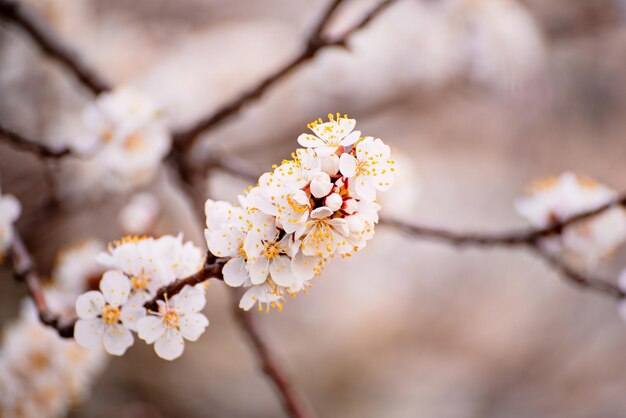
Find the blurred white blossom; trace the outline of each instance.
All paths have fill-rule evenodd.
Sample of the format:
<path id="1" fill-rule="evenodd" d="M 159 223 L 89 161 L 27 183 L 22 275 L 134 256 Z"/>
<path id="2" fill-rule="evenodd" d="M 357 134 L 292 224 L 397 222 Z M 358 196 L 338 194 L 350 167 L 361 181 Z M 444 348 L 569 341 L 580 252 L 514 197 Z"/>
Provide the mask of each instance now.
<path id="1" fill-rule="evenodd" d="M 4 194 L 3 196 L 0 191 L 0 262 L 4 257 L 5 253 L 12 244 L 14 235 L 14 228 L 13 224 L 19 216 L 21 212 L 21 206 L 18 200 L 12 195 Z"/>
<path id="2" fill-rule="evenodd" d="M 537 181 L 529 186 L 527 195 L 516 200 L 516 210 L 536 227 L 543 228 L 561 222 L 578 214 L 594 209 L 612 201 L 617 197 L 616 192 L 590 179 L 566 171 L 559 176 Z M 543 242 L 550 250 L 563 252 L 567 255 L 582 261 L 587 268 L 593 268 L 601 258 L 609 255 L 626 240 L 626 213 L 622 207 L 615 207 L 591 218 L 566 227 L 561 236 L 548 238 Z"/>
<path id="3" fill-rule="evenodd" d="M 119 216 L 119 221 L 123 231 L 127 234 L 145 234 L 150 232 L 157 222 L 160 212 L 160 206 L 158 201 L 155 196 L 149 193 L 137 193 L 131 197 L 130 201 L 121 210 Z"/>
<path id="4" fill-rule="evenodd" d="M 72 294 L 77 295 L 87 290 L 91 282 L 99 283 L 100 278 L 105 270 L 102 265 L 96 261 L 96 256 L 104 250 L 104 245 L 99 241 L 94 239 L 90 239 L 79 242 L 76 244 L 65 247 L 59 254 L 56 261 L 52 276 L 57 286 L 65 292 Z"/>
<path id="5" fill-rule="evenodd" d="M 77 153 L 83 155 L 83 158 L 67 160 L 61 167 L 62 191 L 66 196 L 74 196 L 82 194 L 94 194 L 102 188 L 113 191 L 122 191 L 135 188 L 149 181 L 155 174 L 160 163 L 171 147 L 171 136 L 158 107 L 147 98 L 128 87 L 119 87 L 109 92 L 102 93 L 82 113 L 82 129 L 68 145 Z"/>

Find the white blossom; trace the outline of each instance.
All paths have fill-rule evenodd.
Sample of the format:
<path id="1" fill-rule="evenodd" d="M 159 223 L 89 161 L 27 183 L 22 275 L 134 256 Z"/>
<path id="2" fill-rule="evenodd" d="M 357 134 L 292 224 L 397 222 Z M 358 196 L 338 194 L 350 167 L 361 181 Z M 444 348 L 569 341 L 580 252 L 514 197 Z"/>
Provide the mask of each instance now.
<path id="1" fill-rule="evenodd" d="M 349 146 L 355 143 L 360 137 L 360 131 L 353 131 L 357 122 L 353 119 L 349 119 L 345 114 L 342 118 L 339 113 L 335 116 L 331 114 L 328 115 L 329 121 L 324 123 L 321 119 L 310 123 L 307 127 L 316 135 L 307 134 L 303 134 L 298 137 L 298 143 L 304 147 L 310 148 L 314 148 L 318 154 L 326 156 L 335 153 L 339 146 Z"/>
<path id="2" fill-rule="evenodd" d="M 146 97 L 129 87 L 124 86 L 99 95 L 94 102 L 85 109 L 82 116 L 82 130 L 74 142 L 76 152 L 84 154 L 86 158 L 64 162 L 61 172 L 63 180 L 64 193 L 68 195 L 76 194 L 75 191 L 96 193 L 99 187 L 114 191 L 122 191 L 134 188 L 147 182 L 154 176 L 162 160 L 171 149 L 171 136 L 162 116 L 162 112 Z"/>
<path id="3" fill-rule="evenodd" d="M 88 239 L 66 247 L 58 255 L 52 275 L 55 282 L 63 291 L 77 295 L 85 291 L 89 286 L 91 282 L 98 283 L 105 270 L 96 260 L 97 255 L 104 250 L 104 246 L 100 241 L 93 239 Z"/>
<path id="4" fill-rule="evenodd" d="M 535 227 L 542 228 L 561 222 L 581 213 L 594 209 L 610 202 L 617 197 L 616 192 L 590 179 L 567 172 L 558 176 L 535 182 L 529 186 L 528 194 L 516 200 L 516 210 Z M 560 236 L 545 239 L 542 243 L 550 251 L 561 252 L 577 261 L 581 261 L 585 268 L 593 268 L 600 259 L 609 255 L 626 240 L 626 213 L 620 206 L 607 210 L 591 218 L 567 226 Z"/>
<path id="5" fill-rule="evenodd" d="M 389 189 L 393 183 L 394 161 L 390 159 L 390 149 L 380 139 L 368 138 L 360 139 L 360 132 L 354 130 L 356 121 L 338 116 L 330 116 L 330 122 L 314 122 L 308 126 L 316 135 L 302 134 L 297 141 L 308 148 L 295 150 L 291 158 L 260 176 L 257 186 L 249 189 L 245 195 L 239 197 L 239 207 L 223 202 L 207 201 L 205 208 L 207 223 L 205 235 L 210 252 L 217 257 L 228 259 L 223 269 L 224 281 L 230 286 L 247 288 L 240 302 L 240 308 L 247 310 L 258 304 L 259 310 L 282 309 L 285 296 L 307 291 L 314 277 L 320 275 L 326 262 L 338 255 L 345 258 L 364 247 L 373 236 L 380 206 L 375 200 L 377 191 Z"/>
<path id="6" fill-rule="evenodd" d="M 95 348 L 103 345 L 105 350 L 110 354 L 120 356 L 124 354 L 134 341 L 129 324 L 136 322 L 136 315 L 145 315 L 145 311 L 134 309 L 124 305 L 128 300 L 131 287 L 130 280 L 120 272 L 108 271 L 104 275 L 100 283 L 100 291 L 90 291 L 79 296 L 76 302 L 76 311 L 79 318 L 75 326 L 74 336 L 78 344 L 86 348 Z"/>
<path id="7" fill-rule="evenodd" d="M 155 351 L 159 357 L 168 360 L 173 360 L 181 356 L 184 350 L 184 340 L 195 341 L 202 335 L 209 324 L 208 319 L 200 313 L 206 302 L 204 292 L 201 286 L 186 286 L 169 300 L 158 301 L 158 310 L 139 320 L 138 325 L 138 331 L 139 337 L 149 344 L 154 344 Z"/>
<path id="8" fill-rule="evenodd" d="M 160 213 L 160 206 L 158 201 L 151 193 L 137 193 L 131 197 L 130 201 L 121 210 L 119 216 L 119 222 L 124 232 L 128 234 L 144 234 L 150 232 L 156 223 Z"/>
<path id="9" fill-rule="evenodd" d="M 13 224 L 19 216 L 21 212 L 21 206 L 18 200 L 12 195 L 4 194 L 3 196 L 0 191 L 0 261 L 4 256 L 4 255 L 13 242 L 14 232 L 14 228 Z"/>

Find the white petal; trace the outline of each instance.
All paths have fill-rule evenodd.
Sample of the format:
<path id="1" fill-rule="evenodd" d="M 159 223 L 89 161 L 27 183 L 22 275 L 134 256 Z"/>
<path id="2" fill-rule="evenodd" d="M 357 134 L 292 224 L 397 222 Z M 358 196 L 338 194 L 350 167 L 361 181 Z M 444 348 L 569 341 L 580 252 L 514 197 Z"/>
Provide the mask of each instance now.
<path id="1" fill-rule="evenodd" d="M 137 328 L 138 336 L 148 344 L 153 344 L 156 340 L 164 335 L 166 331 L 166 327 L 162 320 L 155 316 L 151 315 L 140 319 L 137 324 Z"/>
<path id="2" fill-rule="evenodd" d="M 89 291 L 77 297 L 76 304 L 76 311 L 79 318 L 87 319 L 91 319 L 96 318 L 100 314 L 101 314 L 105 305 L 105 301 L 104 297 L 101 292 L 97 291 Z"/>
<path id="3" fill-rule="evenodd" d="M 317 198 L 321 198 L 329 194 L 333 186 L 333 185 L 328 174 L 323 172 L 320 172 L 313 178 L 310 185 L 310 189 L 313 196 Z"/>
<path id="4" fill-rule="evenodd" d="M 190 315 L 186 315 L 181 319 L 180 324 L 180 330 L 184 338 L 191 341 L 195 341 L 202 335 L 209 324 L 208 319 L 203 314 L 195 313 Z"/>
<path id="5" fill-rule="evenodd" d="M 265 258 L 260 258 L 249 264 L 249 271 L 251 282 L 256 285 L 265 282 L 266 279 L 269 273 L 269 261 Z"/>
<path id="6" fill-rule="evenodd" d="M 320 261 L 320 257 L 313 257 L 305 256 L 301 251 L 295 254 L 292 260 L 291 267 L 294 275 L 297 279 L 302 280 L 309 280 L 314 276 L 315 272 L 315 268 Z"/>
<path id="7" fill-rule="evenodd" d="M 361 132 L 359 131 L 354 131 L 344 138 L 342 140 L 340 144 L 343 146 L 348 146 L 354 144 L 360 138 Z"/>
<path id="8" fill-rule="evenodd" d="M 131 282 L 124 274 L 118 271 L 106 271 L 104 274 L 100 283 L 100 288 L 105 299 L 112 306 L 117 307 L 125 303 L 128 299 L 131 287 Z"/>
<path id="9" fill-rule="evenodd" d="M 205 230 L 205 235 L 210 252 L 217 257 L 231 257 L 237 255 L 242 243 L 238 241 L 239 232 L 234 224 L 224 224 L 221 228 L 213 231 Z"/>
<path id="10" fill-rule="evenodd" d="M 169 330 L 166 334 L 160 338 L 156 340 L 154 347 L 155 351 L 159 357 L 170 361 L 175 359 L 181 356 L 184 350 L 184 341 L 182 335 L 177 331 L 173 331 Z"/>
<path id="11" fill-rule="evenodd" d="M 134 340 L 133 336 L 130 330 L 123 326 L 119 325 L 114 325 L 106 327 L 103 340 L 105 350 L 110 354 L 120 356 L 124 354 L 129 347 L 133 344 Z"/>
<path id="12" fill-rule="evenodd" d="M 343 200 L 341 196 L 337 193 L 333 193 L 326 197 L 324 203 L 326 207 L 330 210 L 334 212 L 340 209 L 343 203 Z"/>
<path id="13" fill-rule="evenodd" d="M 76 322 L 74 330 L 74 337 L 77 343 L 81 346 L 88 349 L 94 349 L 101 346 L 104 328 L 104 324 L 102 320 L 98 318 L 94 319 L 80 319 Z"/>
<path id="14" fill-rule="evenodd" d="M 370 179 L 364 176 L 360 176 L 354 179 L 356 192 L 360 198 L 371 201 L 376 199 L 376 189 L 370 180 Z"/>
<path id="15" fill-rule="evenodd" d="M 319 138 L 313 135 L 307 134 L 301 134 L 298 138 L 297 140 L 300 145 L 306 148 L 314 147 L 318 147 L 324 145 L 324 142 Z"/>
<path id="16" fill-rule="evenodd" d="M 224 266 L 222 271 L 224 278 L 224 282 L 228 285 L 234 287 L 238 287 L 243 285 L 248 279 L 248 271 L 243 257 L 237 257 L 229 260 Z"/>
<path id="17" fill-rule="evenodd" d="M 265 247 L 263 242 L 259 233 L 255 231 L 251 231 L 251 232 L 247 234 L 244 240 L 244 250 L 248 258 L 249 262 L 254 261 L 260 256 Z"/>
<path id="18" fill-rule="evenodd" d="M 137 324 L 140 319 L 144 318 L 147 314 L 146 310 L 142 307 L 133 308 L 133 306 L 137 306 L 133 303 L 128 302 L 121 308 L 121 319 L 123 324 L 128 328 L 133 331 L 137 331 Z"/>
<path id="19" fill-rule="evenodd" d="M 312 219 L 321 219 L 329 217 L 333 214 L 332 210 L 326 207 L 321 207 L 312 211 L 310 215 Z"/>
<path id="20" fill-rule="evenodd" d="M 342 175 L 349 178 L 353 177 L 356 173 L 357 169 L 357 161 L 355 157 L 347 153 L 343 153 L 340 157 L 339 165 L 339 169 Z"/>
<path id="21" fill-rule="evenodd" d="M 291 261 L 289 257 L 285 256 L 280 256 L 270 261 L 270 273 L 273 281 L 277 284 L 281 286 L 288 286 L 292 284 L 295 280 L 293 274 L 291 270 Z"/>
<path id="22" fill-rule="evenodd" d="M 206 303 L 206 298 L 204 290 L 204 286 L 192 286 L 186 285 L 177 295 L 173 296 L 170 300 L 171 305 L 181 313 L 188 314 L 197 312 L 203 309 Z"/>

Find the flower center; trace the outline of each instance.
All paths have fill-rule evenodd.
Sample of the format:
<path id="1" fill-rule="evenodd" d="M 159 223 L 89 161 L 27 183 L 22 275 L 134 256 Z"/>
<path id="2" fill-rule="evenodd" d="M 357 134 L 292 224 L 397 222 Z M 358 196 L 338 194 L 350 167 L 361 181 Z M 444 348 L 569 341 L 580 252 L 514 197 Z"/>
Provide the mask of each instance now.
<path id="1" fill-rule="evenodd" d="M 134 151 L 140 149 L 143 145 L 143 137 L 142 135 L 138 133 L 134 133 L 126 138 L 126 140 L 124 144 L 124 148 L 129 151 Z"/>
<path id="2" fill-rule="evenodd" d="M 247 259 L 247 255 L 245 251 L 243 246 L 240 246 L 238 250 L 238 252 L 246 261 Z"/>
<path id="3" fill-rule="evenodd" d="M 121 316 L 120 310 L 118 307 L 114 307 L 110 305 L 106 305 L 103 312 L 102 316 L 106 324 L 114 324 L 118 322 Z"/>
<path id="4" fill-rule="evenodd" d="M 266 243 L 265 248 L 263 252 L 263 256 L 268 259 L 270 260 L 278 256 L 280 252 L 280 248 L 279 248 L 277 243 Z"/>
<path id="5" fill-rule="evenodd" d="M 363 175 L 369 175 L 370 173 L 370 166 L 369 161 L 360 161 L 357 163 L 356 172 L 356 176 Z"/>
<path id="6" fill-rule="evenodd" d="M 134 289 L 139 290 L 144 290 L 147 288 L 148 282 L 148 278 L 142 273 L 137 276 L 131 277 L 131 282 L 133 286 Z"/>
<path id="7" fill-rule="evenodd" d="M 168 326 L 172 328 L 179 328 L 179 315 L 176 310 L 172 309 L 167 309 L 169 310 L 166 310 L 162 317 L 162 321 Z"/>
<path id="8" fill-rule="evenodd" d="M 301 204 L 294 200 L 291 196 L 287 196 L 287 202 L 294 212 L 302 214 L 303 213 L 309 208 L 306 204 Z"/>

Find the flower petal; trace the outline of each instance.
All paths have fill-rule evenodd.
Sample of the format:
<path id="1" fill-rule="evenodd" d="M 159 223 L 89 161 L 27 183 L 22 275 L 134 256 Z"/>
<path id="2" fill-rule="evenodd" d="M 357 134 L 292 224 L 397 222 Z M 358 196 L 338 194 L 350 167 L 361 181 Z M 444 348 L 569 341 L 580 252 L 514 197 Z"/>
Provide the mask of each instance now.
<path id="1" fill-rule="evenodd" d="M 339 165 L 339 169 L 342 175 L 349 178 L 353 177 L 357 171 L 357 161 L 355 157 L 347 153 L 343 153 L 340 157 Z"/>
<path id="2" fill-rule="evenodd" d="M 157 317 L 152 315 L 140 319 L 137 323 L 137 328 L 138 336 L 148 344 L 153 344 L 156 340 L 164 335 L 166 331 L 166 327 L 162 320 Z"/>
<path id="3" fill-rule="evenodd" d="M 105 350 L 110 354 L 118 356 L 123 355 L 126 351 L 134 342 L 133 336 L 130 330 L 123 326 L 119 325 L 114 325 L 106 328 L 105 331 L 103 341 Z"/>
<path id="4" fill-rule="evenodd" d="M 111 306 L 117 307 L 125 303 L 128 299 L 131 287 L 131 282 L 124 274 L 118 271 L 113 270 L 105 272 L 100 283 L 100 288 L 105 299 Z"/>
<path id="5" fill-rule="evenodd" d="M 184 341 L 180 332 L 168 330 L 164 336 L 156 340 L 154 347 L 156 354 L 163 359 L 171 361 L 181 356 L 184 350 Z"/>
<path id="6" fill-rule="evenodd" d="M 195 314 L 186 315 L 181 319 L 180 324 L 180 330 L 184 338 L 191 341 L 195 341 L 202 335 L 209 324 L 209 322 L 205 315 L 198 313 L 193 313 Z"/>
<path id="7" fill-rule="evenodd" d="M 270 273 L 273 281 L 277 284 L 281 286 L 288 286 L 292 284 L 295 279 L 293 274 L 291 270 L 291 261 L 289 257 L 285 256 L 280 256 L 270 261 Z"/>
<path id="8" fill-rule="evenodd" d="M 269 260 L 266 258 L 260 258 L 248 264 L 250 277 L 252 284 L 257 285 L 265 282 L 269 273 Z"/>
<path id="9" fill-rule="evenodd" d="M 102 320 L 98 318 L 93 319 L 80 319 L 76 322 L 74 330 L 74 337 L 77 343 L 81 346 L 88 349 L 94 349 L 102 345 L 102 338 L 104 330 L 104 324 Z"/>
<path id="10" fill-rule="evenodd" d="M 181 313 L 186 314 L 194 313 L 202 310 L 206 303 L 206 298 L 203 285 L 193 286 L 185 285 L 181 291 L 170 299 L 170 302 L 173 307 Z"/>
<path id="11" fill-rule="evenodd" d="M 248 271 L 243 257 L 237 257 L 235 258 L 231 258 L 223 267 L 222 271 L 224 278 L 224 282 L 228 285 L 232 287 L 238 287 L 243 285 L 248 279 Z"/>
<path id="12" fill-rule="evenodd" d="M 123 324 L 128 328 L 133 331 L 137 331 L 137 324 L 140 319 L 144 318 L 147 314 L 146 309 L 139 307 L 133 308 L 134 304 L 127 302 L 121 310 L 121 319 Z"/>
<path id="13" fill-rule="evenodd" d="M 76 304 L 76 311 L 79 318 L 86 319 L 91 319 L 96 318 L 100 314 L 101 314 L 106 303 L 104 297 L 101 292 L 97 291 L 89 291 L 77 297 Z"/>
<path id="14" fill-rule="evenodd" d="M 324 145 L 324 141 L 321 139 L 313 135 L 309 134 L 301 134 L 297 139 L 298 143 L 302 146 L 306 148 L 317 147 Z"/>

